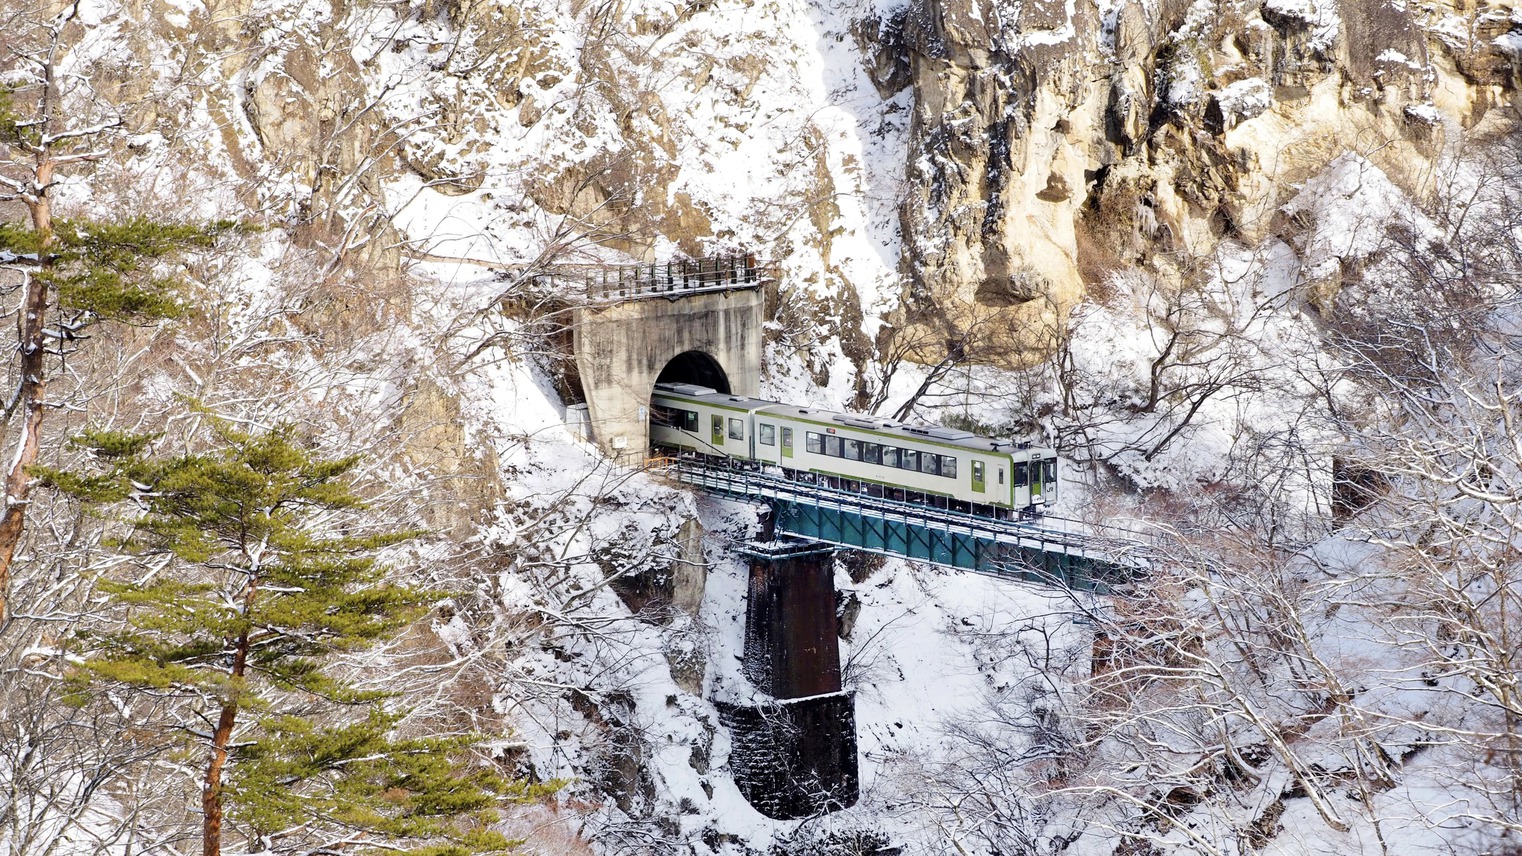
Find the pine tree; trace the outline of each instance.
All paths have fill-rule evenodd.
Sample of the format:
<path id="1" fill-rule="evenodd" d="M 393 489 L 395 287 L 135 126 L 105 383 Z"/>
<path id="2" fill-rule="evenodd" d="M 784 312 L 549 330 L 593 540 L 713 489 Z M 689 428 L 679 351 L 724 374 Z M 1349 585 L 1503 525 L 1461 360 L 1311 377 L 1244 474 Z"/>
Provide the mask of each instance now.
<path id="1" fill-rule="evenodd" d="M 77 4 L 70 4 L 45 26 L 24 28 L 28 38 L 37 30 L 45 35 L 30 52 L 8 45 L 31 79 L 0 91 L 0 202 L 21 202 L 27 216 L 15 221 L 0 221 L 0 267 L 20 274 L 14 392 L 4 401 L 4 421 L 21 416 L 10 467 L 4 478 L 4 505 L 0 512 L 0 632 L 8 625 L 11 566 L 25 529 L 33 483 L 28 471 L 39 458 L 50 377 L 56 372 L 56 359 L 81 346 L 87 327 L 103 321 L 145 323 L 180 315 L 177 279 L 163 275 L 158 264 L 191 249 L 209 247 L 219 235 L 236 228 L 228 222 L 192 226 L 129 218 L 115 223 L 59 218 L 55 212 L 53 194 L 59 178 L 66 171 L 104 159 L 100 138 L 121 123 L 118 116 L 96 123 L 82 122 L 63 107 L 63 78 L 58 69 L 63 29 L 77 12 Z M 20 17 L 12 17 L 6 26 L 17 25 Z"/>
<path id="2" fill-rule="evenodd" d="M 395 736 L 402 713 L 388 709 L 386 693 L 361 690 L 339 673 L 342 654 L 365 650 L 396 635 L 441 594 L 389 582 L 375 552 L 417 533 L 365 534 L 357 528 L 364 505 L 346 481 L 359 457 L 321 458 L 301 446 L 290 425 L 252 434 L 213 419 L 214 451 L 165 457 L 152 454 L 153 437 L 94 431 L 75 439 L 98 463 L 91 473 L 33 470 L 43 483 L 96 506 L 136 508 L 120 547 L 157 570 L 134 582 L 101 582 L 100 588 L 127 611 L 121 629 L 83 637 L 80 682 L 102 682 L 183 695 L 212 730 L 192 737 L 207 750 L 202 791 L 204 856 L 220 856 L 225 808 L 255 850 L 302 841 L 325 852 L 372 847 L 437 856 L 506 851 L 512 843 L 488 827 L 502 805 L 544 792 L 481 767 L 464 770 L 459 760 L 475 739 Z"/>

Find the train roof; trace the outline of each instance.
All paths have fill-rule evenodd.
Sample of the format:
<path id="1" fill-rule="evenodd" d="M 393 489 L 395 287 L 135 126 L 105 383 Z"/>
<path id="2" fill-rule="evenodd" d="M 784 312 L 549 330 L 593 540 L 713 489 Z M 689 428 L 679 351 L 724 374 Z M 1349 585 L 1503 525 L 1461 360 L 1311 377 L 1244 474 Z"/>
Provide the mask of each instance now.
<path id="1" fill-rule="evenodd" d="M 986 438 L 967 431 L 943 426 L 925 426 L 909 425 L 884 418 L 842 413 L 816 408 L 803 408 L 760 399 L 721 393 L 712 388 L 686 383 L 659 383 L 654 386 L 659 391 L 675 393 L 704 403 L 745 410 L 760 410 L 781 416 L 794 417 L 818 423 L 834 422 L 845 426 L 978 451 L 1005 452 L 1032 450 L 1030 444 Z"/>

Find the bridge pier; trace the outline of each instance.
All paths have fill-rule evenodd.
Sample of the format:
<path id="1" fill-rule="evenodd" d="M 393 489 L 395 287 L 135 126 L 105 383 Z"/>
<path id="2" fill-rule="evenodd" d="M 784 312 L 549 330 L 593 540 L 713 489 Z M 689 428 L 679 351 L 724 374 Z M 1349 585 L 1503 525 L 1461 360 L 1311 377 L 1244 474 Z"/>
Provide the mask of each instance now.
<path id="1" fill-rule="evenodd" d="M 718 703 L 720 718 L 732 734 L 731 765 L 741 792 L 758 811 L 777 819 L 791 819 L 852 806 L 860 795 L 853 696 L 842 690 L 835 594 L 833 586 L 833 548 L 814 543 L 774 542 L 750 545 L 743 551 L 750 563 L 743 670 L 754 685 L 777 701 L 751 706 Z"/>

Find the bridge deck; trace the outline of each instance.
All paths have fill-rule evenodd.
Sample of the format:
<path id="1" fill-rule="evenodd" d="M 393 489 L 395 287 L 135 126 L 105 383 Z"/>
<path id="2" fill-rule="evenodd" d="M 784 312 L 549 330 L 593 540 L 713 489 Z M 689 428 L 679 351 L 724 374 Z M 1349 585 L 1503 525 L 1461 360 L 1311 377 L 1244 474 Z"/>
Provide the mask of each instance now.
<path id="1" fill-rule="evenodd" d="M 1127 533 L 1102 531 L 1075 521 L 1049 517 L 1024 520 L 1003 520 L 868 495 L 785 479 L 779 475 L 746 468 L 738 469 L 702 461 L 661 459 L 650 467 L 679 482 L 722 496 L 763 501 L 772 507 L 777 532 L 848 548 L 910 558 L 957 568 L 1082 589 L 1103 589 L 1151 567 L 1156 547 Z"/>

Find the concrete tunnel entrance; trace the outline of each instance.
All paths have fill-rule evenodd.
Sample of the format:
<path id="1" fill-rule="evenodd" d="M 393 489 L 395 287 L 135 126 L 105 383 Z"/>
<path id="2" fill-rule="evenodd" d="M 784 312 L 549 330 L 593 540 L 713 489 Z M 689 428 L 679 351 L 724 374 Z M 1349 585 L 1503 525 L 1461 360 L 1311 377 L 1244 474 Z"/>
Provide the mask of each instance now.
<path id="1" fill-rule="evenodd" d="M 728 394 L 732 392 L 730 382 L 721 365 L 710 355 L 700 351 L 692 350 L 679 354 L 667 363 L 656 379 L 656 383 L 688 383 L 712 388 L 721 393 Z"/>
<path id="2" fill-rule="evenodd" d="M 572 348 L 585 395 L 591 436 L 611 457 L 644 455 L 648 444 L 649 403 L 656 380 L 704 385 L 730 395 L 753 395 L 758 392 L 763 363 L 764 295 L 760 288 L 748 290 L 683 294 L 677 299 L 629 300 L 625 302 L 577 307 L 573 318 Z"/>

